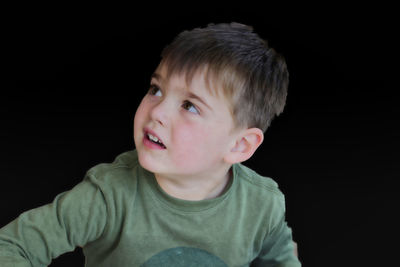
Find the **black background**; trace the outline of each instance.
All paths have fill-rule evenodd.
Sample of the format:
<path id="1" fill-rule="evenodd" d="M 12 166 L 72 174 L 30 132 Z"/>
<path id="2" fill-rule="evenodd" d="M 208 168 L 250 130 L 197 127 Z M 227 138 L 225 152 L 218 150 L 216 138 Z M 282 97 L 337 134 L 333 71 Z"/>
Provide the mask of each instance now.
<path id="1" fill-rule="evenodd" d="M 396 25 L 394 7 L 381 4 L 344 5 L 334 4 L 294 6 L 290 5 L 274 6 L 248 2 L 244 5 L 218 5 L 206 2 L 172 6 L 152 3 L 135 6 L 111 6 L 26 5 L 6 10 L 3 37 L 3 83 L 0 95 L 0 226 L 4 225 L 24 211 L 52 201 L 56 194 L 69 189 L 80 181 L 88 169 L 98 163 L 112 161 L 118 154 L 133 148 L 132 125 L 135 110 L 147 88 L 150 75 L 158 63 L 161 50 L 180 31 L 213 23 L 234 21 L 249 24 L 279 52 L 286 57 L 290 73 L 290 84 L 286 110 L 272 124 L 259 151 L 246 164 L 262 174 L 275 178 L 286 196 L 287 206 L 287 218 L 299 247 L 300 258 L 305 266 L 385 266 L 396 261 L 398 250 L 398 205 L 397 180 L 400 172 L 398 152 L 400 135 L 397 73 L 398 66 L 396 38 L 399 29 Z M 83 266 L 82 251 L 78 250 L 55 259 L 51 266 Z"/>

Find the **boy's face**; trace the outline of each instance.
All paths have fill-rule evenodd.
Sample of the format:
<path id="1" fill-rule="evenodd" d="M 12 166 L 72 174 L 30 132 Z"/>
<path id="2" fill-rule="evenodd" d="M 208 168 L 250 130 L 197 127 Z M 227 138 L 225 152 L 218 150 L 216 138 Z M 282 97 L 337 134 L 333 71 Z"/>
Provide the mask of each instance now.
<path id="1" fill-rule="evenodd" d="M 167 80 L 166 75 L 166 68 L 161 66 L 153 74 L 149 91 L 144 97 L 136 112 L 134 122 L 134 135 L 135 143 L 141 165 L 146 169 L 158 175 L 168 176 L 199 177 L 211 174 L 216 171 L 220 170 L 221 166 L 227 166 L 223 159 L 227 152 L 231 150 L 234 143 L 235 135 L 233 119 L 229 109 L 228 101 L 222 96 L 218 97 L 213 95 L 208 91 L 203 72 L 198 72 L 194 75 L 191 84 L 186 84 L 185 76 L 173 75 Z"/>

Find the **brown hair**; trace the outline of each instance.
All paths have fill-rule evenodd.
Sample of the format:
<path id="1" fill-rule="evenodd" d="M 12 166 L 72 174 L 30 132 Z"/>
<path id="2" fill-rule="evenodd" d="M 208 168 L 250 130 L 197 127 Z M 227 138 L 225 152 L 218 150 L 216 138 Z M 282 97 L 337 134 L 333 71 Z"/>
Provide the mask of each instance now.
<path id="1" fill-rule="evenodd" d="M 266 131 L 273 118 L 282 112 L 286 101 L 289 76 L 284 58 L 268 46 L 267 42 L 254 33 L 252 27 L 237 23 L 228 24 L 210 24 L 204 28 L 196 28 L 190 31 L 184 31 L 177 36 L 172 43 L 164 48 L 161 55 L 162 59 L 161 64 L 167 67 L 167 75 L 178 74 L 185 75 L 188 83 L 197 71 L 205 68 L 207 81 L 219 82 L 226 97 L 230 100 L 233 117 L 237 127 L 256 127 Z"/>

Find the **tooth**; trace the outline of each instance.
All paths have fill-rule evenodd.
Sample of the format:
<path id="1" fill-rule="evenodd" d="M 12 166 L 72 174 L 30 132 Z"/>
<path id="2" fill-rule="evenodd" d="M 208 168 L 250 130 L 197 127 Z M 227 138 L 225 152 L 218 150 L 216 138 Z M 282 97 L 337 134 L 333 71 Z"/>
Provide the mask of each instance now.
<path id="1" fill-rule="evenodd" d="M 155 142 L 159 142 L 159 139 L 157 137 L 153 136 L 150 134 L 148 134 L 150 140 L 154 141 Z"/>

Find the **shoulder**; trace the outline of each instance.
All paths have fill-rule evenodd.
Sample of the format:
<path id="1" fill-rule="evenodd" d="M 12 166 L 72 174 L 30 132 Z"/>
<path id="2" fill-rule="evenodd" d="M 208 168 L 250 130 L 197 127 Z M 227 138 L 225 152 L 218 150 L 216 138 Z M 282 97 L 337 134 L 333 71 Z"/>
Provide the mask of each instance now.
<path id="1" fill-rule="evenodd" d="M 264 191 L 278 197 L 283 197 L 283 195 L 278 186 L 278 185 L 273 179 L 259 174 L 255 171 L 244 165 L 240 164 L 236 164 L 235 166 L 234 164 L 234 170 L 235 174 L 241 181 L 249 186 L 259 190 Z"/>
<path id="2" fill-rule="evenodd" d="M 235 176 L 237 177 L 237 181 L 239 185 L 239 190 L 243 192 L 241 193 L 246 195 L 247 200 L 259 205 L 266 207 L 270 209 L 285 211 L 285 198 L 277 183 L 273 179 L 259 174 L 255 171 L 241 164 L 235 164 L 234 167 Z"/>
<path id="3" fill-rule="evenodd" d="M 123 153 L 117 156 L 113 162 L 109 163 L 102 163 L 95 166 L 88 170 L 85 179 L 89 179 L 91 182 L 96 184 L 102 188 L 111 186 L 113 187 L 117 186 L 124 187 L 129 190 L 133 186 L 135 186 L 136 182 L 137 174 L 140 170 L 140 166 L 138 160 L 136 151 L 132 150 Z"/>

